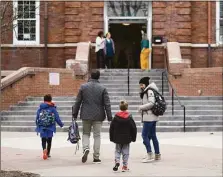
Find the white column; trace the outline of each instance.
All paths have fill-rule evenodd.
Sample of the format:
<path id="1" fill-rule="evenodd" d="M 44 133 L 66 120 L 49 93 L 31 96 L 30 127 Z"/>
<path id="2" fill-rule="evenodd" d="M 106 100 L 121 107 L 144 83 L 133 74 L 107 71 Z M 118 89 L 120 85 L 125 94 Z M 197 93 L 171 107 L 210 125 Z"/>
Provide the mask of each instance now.
<path id="1" fill-rule="evenodd" d="M 108 22 L 107 9 L 107 3 L 108 2 L 104 1 L 104 34 L 108 32 Z"/>

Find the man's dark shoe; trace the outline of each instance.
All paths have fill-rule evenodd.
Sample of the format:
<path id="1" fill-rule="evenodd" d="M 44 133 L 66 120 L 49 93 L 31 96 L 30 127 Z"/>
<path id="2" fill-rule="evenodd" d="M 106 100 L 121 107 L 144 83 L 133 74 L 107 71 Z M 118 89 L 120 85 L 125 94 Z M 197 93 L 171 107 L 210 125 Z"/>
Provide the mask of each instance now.
<path id="1" fill-rule="evenodd" d="M 89 149 L 85 149 L 82 157 L 82 163 L 84 163 L 88 160 L 87 159 L 89 153 Z"/>
<path id="2" fill-rule="evenodd" d="M 101 162 L 101 160 L 99 159 L 95 159 L 94 158 L 93 163 L 98 164 L 102 163 Z"/>

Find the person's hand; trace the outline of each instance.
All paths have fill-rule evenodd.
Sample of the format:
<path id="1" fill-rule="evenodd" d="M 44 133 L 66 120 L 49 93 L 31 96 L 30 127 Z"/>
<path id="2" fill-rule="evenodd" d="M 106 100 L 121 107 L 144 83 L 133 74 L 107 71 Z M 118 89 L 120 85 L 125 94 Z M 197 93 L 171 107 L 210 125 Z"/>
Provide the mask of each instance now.
<path id="1" fill-rule="evenodd" d="M 108 125 L 112 124 L 111 123 L 111 121 L 108 121 Z"/>

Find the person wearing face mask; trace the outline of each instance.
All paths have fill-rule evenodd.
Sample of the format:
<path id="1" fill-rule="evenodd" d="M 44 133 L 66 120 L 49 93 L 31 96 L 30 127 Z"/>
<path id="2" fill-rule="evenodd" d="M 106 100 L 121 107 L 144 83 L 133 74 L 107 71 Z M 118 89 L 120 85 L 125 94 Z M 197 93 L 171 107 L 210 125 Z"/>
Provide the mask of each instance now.
<path id="1" fill-rule="evenodd" d="M 153 81 L 150 85 L 149 82 L 150 78 L 148 77 L 144 77 L 140 79 L 139 83 L 141 91 L 140 93 L 140 97 L 142 100 L 142 105 L 140 105 L 138 109 L 142 116 L 142 120 L 143 126 L 142 132 L 143 144 L 145 145 L 147 153 L 146 157 L 142 160 L 143 163 L 147 163 L 154 160 L 160 160 L 161 158 L 159 147 L 159 143 L 156 134 L 156 124 L 159 119 L 158 116 L 154 115 L 151 110 L 155 102 L 155 96 L 153 90 L 158 91 L 158 89 L 155 83 Z M 154 141 L 153 142 L 155 153 L 155 158 L 152 151 L 150 143 L 150 140 Z"/>

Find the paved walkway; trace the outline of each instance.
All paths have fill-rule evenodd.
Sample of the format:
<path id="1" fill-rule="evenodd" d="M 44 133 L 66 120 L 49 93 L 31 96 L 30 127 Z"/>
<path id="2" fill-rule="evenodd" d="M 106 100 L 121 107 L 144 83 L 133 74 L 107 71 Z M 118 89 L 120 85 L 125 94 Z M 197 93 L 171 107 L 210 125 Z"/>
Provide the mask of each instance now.
<path id="1" fill-rule="evenodd" d="M 137 142 L 131 144 L 129 166 L 131 171 L 127 173 L 113 173 L 112 169 L 114 162 L 114 144 L 109 142 L 107 133 L 102 135 L 102 139 L 101 156 L 102 164 L 92 164 L 92 154 L 89 155 L 88 163 L 84 164 L 81 163 L 82 150 L 78 151 L 74 156 L 75 146 L 66 141 L 67 137 L 67 133 L 57 133 L 53 140 L 52 157 L 51 159 L 45 161 L 41 159 L 42 154 L 40 140 L 35 133 L 13 133 L 1 132 L 1 168 L 4 170 L 19 170 L 41 174 L 43 176 L 128 176 L 208 176 L 222 176 L 222 132 L 212 134 L 208 133 L 158 133 L 158 134 L 162 156 L 162 161 L 145 164 L 141 163 L 141 159 L 145 156 L 145 150 L 139 133 Z"/>

